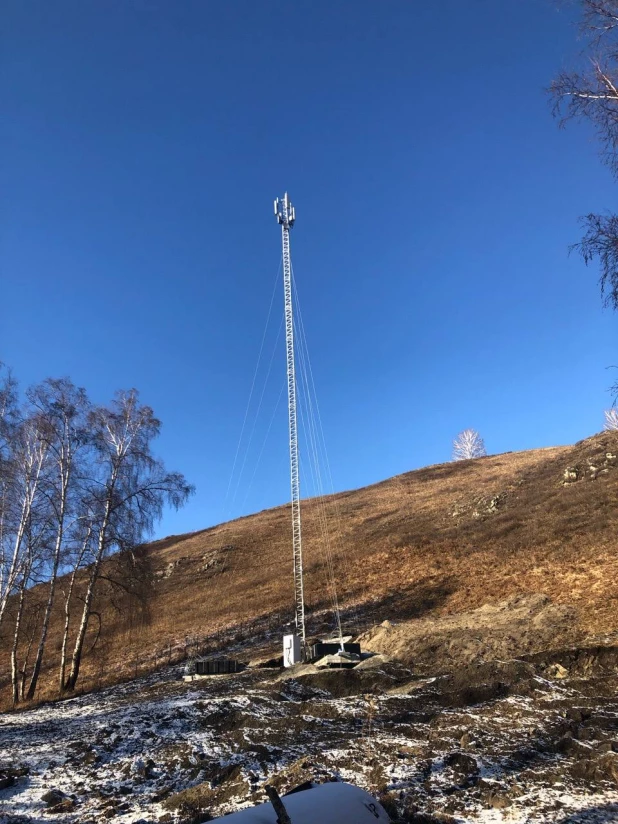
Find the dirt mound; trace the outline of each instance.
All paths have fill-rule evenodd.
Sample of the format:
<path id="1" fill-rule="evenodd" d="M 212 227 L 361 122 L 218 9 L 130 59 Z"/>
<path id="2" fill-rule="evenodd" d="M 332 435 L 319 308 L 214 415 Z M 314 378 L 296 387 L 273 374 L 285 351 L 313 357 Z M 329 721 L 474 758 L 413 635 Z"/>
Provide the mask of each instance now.
<path id="1" fill-rule="evenodd" d="M 441 707 L 461 708 L 507 697 L 512 694 L 527 695 L 534 689 L 533 684 L 536 674 L 534 666 L 518 660 L 513 661 L 472 664 L 458 668 L 452 673 L 439 680 L 436 684 L 436 699 Z"/>
<path id="2" fill-rule="evenodd" d="M 543 650 L 577 644 L 582 638 L 577 626 L 577 614 L 571 606 L 553 604 L 547 596 L 538 593 L 511 597 L 496 604 L 488 604 L 469 612 L 397 623 L 387 621 L 360 637 L 363 649 L 387 654 L 421 671 L 447 672 L 466 664 L 482 661 L 510 659 Z"/>
<path id="3" fill-rule="evenodd" d="M 327 693 L 331 696 L 337 698 L 363 694 L 383 693 L 410 681 L 412 673 L 409 669 L 393 662 L 389 663 L 384 662 L 378 667 L 363 669 L 326 669 L 300 675 L 298 679 L 302 684 Z"/>
<path id="4" fill-rule="evenodd" d="M 615 674 L 618 670 L 618 645 L 595 645 L 559 650 L 545 651 L 526 656 L 526 660 L 545 671 L 551 670 L 557 666 L 563 670 L 562 678 L 567 675 L 584 677 Z"/>

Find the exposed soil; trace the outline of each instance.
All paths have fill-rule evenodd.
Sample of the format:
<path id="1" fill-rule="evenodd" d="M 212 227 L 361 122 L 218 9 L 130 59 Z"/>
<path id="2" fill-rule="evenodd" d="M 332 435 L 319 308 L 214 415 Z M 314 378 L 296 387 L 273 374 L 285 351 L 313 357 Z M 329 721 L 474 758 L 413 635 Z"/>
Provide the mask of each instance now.
<path id="1" fill-rule="evenodd" d="M 365 661 L 360 669 L 323 672 L 304 666 L 288 671 L 253 668 L 241 674 L 185 683 L 174 670 L 95 694 L 1 718 L 0 728 L 0 823 L 68 821 L 82 824 L 109 819 L 125 822 L 201 822 L 246 805 L 265 801 L 263 786 L 268 780 L 283 793 L 306 781 L 350 780 L 376 794 L 396 821 L 423 824 L 442 822 L 551 822 L 588 824 L 618 820 L 618 645 L 534 653 L 524 659 L 470 664 L 438 677 L 422 676 L 409 667 L 379 655 Z"/>
<path id="2" fill-rule="evenodd" d="M 449 671 L 472 662 L 511 658 L 560 646 L 575 645 L 583 641 L 583 633 L 573 606 L 553 604 L 546 595 L 529 594 L 516 596 L 496 604 L 487 604 L 473 611 L 433 618 L 424 618 L 413 621 L 395 622 L 387 621 L 362 635 L 360 640 L 364 649 L 371 651 L 386 651 L 392 656 L 421 670 L 431 672 Z"/>

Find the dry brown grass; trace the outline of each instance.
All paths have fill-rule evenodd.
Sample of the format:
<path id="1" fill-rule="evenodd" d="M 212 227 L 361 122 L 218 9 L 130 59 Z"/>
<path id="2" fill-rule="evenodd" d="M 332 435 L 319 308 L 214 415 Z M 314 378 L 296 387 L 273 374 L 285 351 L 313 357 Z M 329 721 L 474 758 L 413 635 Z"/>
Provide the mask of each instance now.
<path id="1" fill-rule="evenodd" d="M 334 539 L 340 600 L 351 631 L 360 631 L 386 618 L 401 619 L 466 611 L 525 592 L 546 593 L 555 603 L 575 606 L 581 631 L 590 634 L 614 633 L 618 628 L 618 560 L 615 538 L 618 521 L 618 463 L 604 457 L 618 452 L 618 434 L 602 433 L 572 446 L 498 455 L 470 461 L 432 466 L 327 499 L 325 504 Z M 182 656 L 188 638 L 209 639 L 251 632 L 256 620 L 275 627 L 292 616 L 290 507 L 280 507 L 195 533 L 167 538 L 145 546 L 145 555 L 157 578 L 148 608 L 128 621 L 122 603 L 120 612 L 99 598 L 103 630 L 99 642 L 84 662 L 81 690 L 129 676 Z M 322 617 L 314 614 L 328 607 L 317 500 L 307 500 L 303 506 L 307 611 L 313 615 L 312 631 L 323 630 Z M 48 663 L 56 660 L 60 626 L 57 620 L 50 637 Z M 55 673 L 51 671 L 42 678 L 40 698 L 55 692 Z M 564 469 L 576 465 L 585 477 L 575 483 L 563 485 Z M 600 465 L 604 459 L 608 469 L 595 480 L 590 479 L 589 464 Z M 1 655 L 0 672 L 6 669 L 6 658 Z"/>

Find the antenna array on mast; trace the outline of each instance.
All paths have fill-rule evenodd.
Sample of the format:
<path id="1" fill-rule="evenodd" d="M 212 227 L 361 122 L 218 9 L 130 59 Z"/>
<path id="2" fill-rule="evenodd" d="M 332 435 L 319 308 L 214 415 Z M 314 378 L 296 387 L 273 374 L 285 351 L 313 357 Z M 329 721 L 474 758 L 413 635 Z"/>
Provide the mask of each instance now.
<path id="1" fill-rule="evenodd" d="M 286 192 L 282 199 L 277 198 L 274 202 L 274 212 L 278 222 L 282 228 L 282 252 L 285 308 L 286 349 L 289 427 L 290 471 L 291 487 L 294 583 L 295 601 L 295 624 L 296 634 L 301 646 L 301 655 L 306 649 L 305 612 L 304 603 L 300 500 L 296 389 L 293 306 L 292 301 L 292 283 L 289 233 L 295 221 L 295 211 Z"/>
<path id="2" fill-rule="evenodd" d="M 274 212 L 279 224 L 281 224 L 284 229 L 291 229 L 295 221 L 295 210 L 291 203 L 291 202 L 287 193 L 285 193 L 284 197 L 281 201 L 278 197 L 274 202 Z"/>

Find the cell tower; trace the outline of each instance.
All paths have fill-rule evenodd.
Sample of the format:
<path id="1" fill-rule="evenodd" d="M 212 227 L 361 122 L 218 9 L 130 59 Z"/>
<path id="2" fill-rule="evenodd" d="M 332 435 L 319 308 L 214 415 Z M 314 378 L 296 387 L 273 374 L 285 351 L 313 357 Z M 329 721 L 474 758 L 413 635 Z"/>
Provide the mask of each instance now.
<path id="1" fill-rule="evenodd" d="M 290 249 L 290 231 L 295 221 L 295 211 L 286 192 L 282 199 L 277 198 L 274 202 L 274 213 L 282 229 L 282 250 L 285 310 L 287 378 L 289 422 L 290 475 L 291 483 L 293 554 L 294 589 L 295 599 L 295 636 L 284 638 L 284 658 L 287 665 L 295 664 L 304 657 L 306 642 L 302 552 L 299 472 L 296 398 L 295 354 L 294 343 L 294 322 L 292 298 L 292 283 Z"/>

